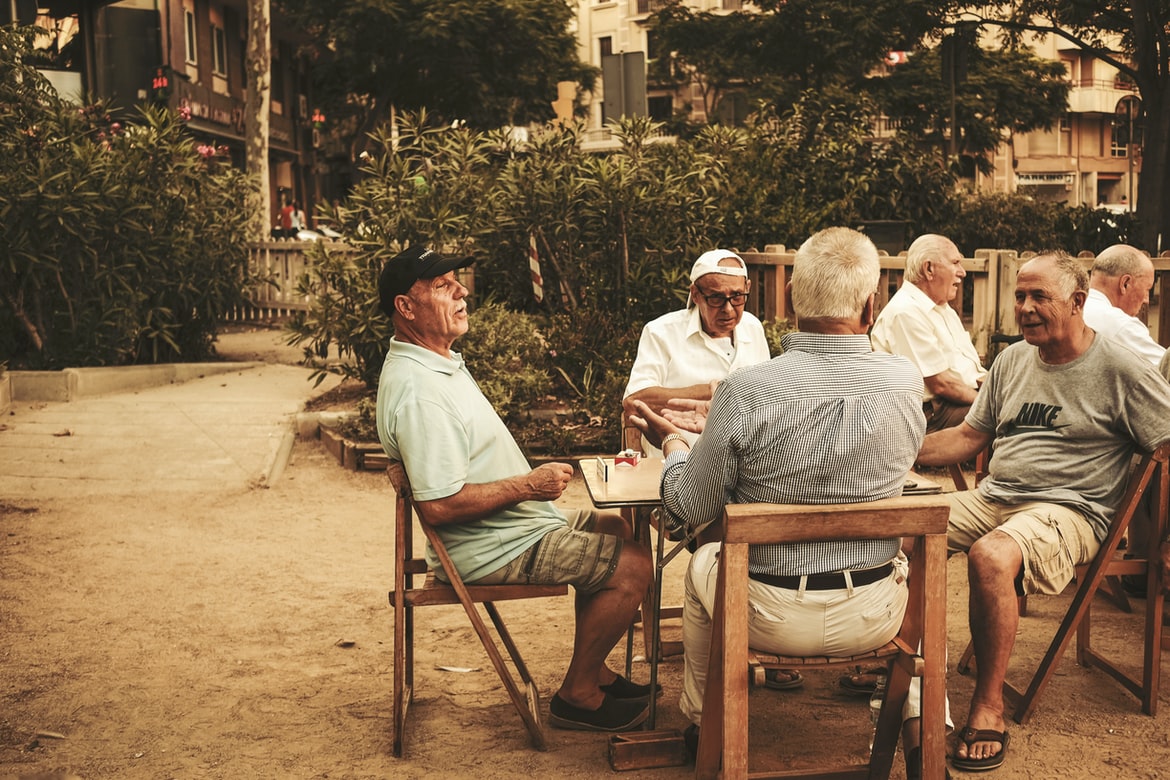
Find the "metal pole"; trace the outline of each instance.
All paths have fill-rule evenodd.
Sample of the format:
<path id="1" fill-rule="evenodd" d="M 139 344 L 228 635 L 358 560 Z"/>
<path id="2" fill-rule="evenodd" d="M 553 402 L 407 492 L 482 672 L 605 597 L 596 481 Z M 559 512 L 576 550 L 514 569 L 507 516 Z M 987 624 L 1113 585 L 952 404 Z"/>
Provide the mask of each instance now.
<path id="1" fill-rule="evenodd" d="M 1127 210 L 1132 213 L 1134 206 L 1134 156 L 1137 146 L 1134 136 L 1134 129 L 1136 121 L 1138 105 L 1136 99 L 1129 99 L 1127 103 L 1127 113 L 1129 125 L 1128 132 L 1129 147 L 1127 156 L 1128 164 L 1128 191 Z"/>

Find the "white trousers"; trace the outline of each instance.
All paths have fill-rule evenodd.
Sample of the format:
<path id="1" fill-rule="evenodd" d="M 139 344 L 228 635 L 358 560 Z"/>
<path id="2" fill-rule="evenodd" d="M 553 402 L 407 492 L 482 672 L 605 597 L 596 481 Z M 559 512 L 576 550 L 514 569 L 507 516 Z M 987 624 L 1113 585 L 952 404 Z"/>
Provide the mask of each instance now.
<path id="1" fill-rule="evenodd" d="M 908 600 L 906 559 L 900 553 L 888 578 L 868 585 L 832 590 L 793 590 L 774 587 L 753 580 L 749 581 L 749 646 L 762 652 L 796 656 L 817 655 L 851 655 L 866 652 L 886 643 L 896 635 L 901 625 Z M 686 575 L 683 614 L 684 684 L 679 708 L 692 723 L 700 723 L 707 674 L 720 544 L 712 543 L 699 548 L 693 556 Z"/>

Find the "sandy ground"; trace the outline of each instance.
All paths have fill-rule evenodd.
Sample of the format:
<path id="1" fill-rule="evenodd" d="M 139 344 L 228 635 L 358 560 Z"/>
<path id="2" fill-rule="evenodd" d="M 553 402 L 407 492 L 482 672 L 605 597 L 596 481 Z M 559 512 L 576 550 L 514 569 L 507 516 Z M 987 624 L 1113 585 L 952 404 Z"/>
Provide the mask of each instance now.
<path id="1" fill-rule="evenodd" d="M 549 750 L 535 752 L 459 608 L 429 608 L 417 614 L 416 692 L 402 760 L 391 756 L 392 615 L 386 596 L 392 580 L 392 504 L 384 475 L 343 471 L 316 440 L 296 442 L 288 467 L 272 487 L 205 496 L 199 501 L 169 495 L 13 502 L 0 498 L 0 777 L 161 778 L 442 778 L 591 777 L 610 774 L 606 736 L 549 729 Z M 1164 686 L 1158 717 L 1142 716 L 1134 698 L 1101 672 L 1080 668 L 1066 657 L 1031 723 L 1013 726 L 1009 757 L 995 778 L 1170 778 L 1170 694 Z M 867 702 L 845 694 L 826 676 L 811 676 L 803 690 L 751 692 L 753 761 L 761 768 L 806 765 L 832 753 L 864 754 L 868 733 Z M 546 701 L 559 684 L 571 643 L 572 600 L 565 598 L 502 605 Z M 1035 597 L 1022 624 L 1014 677 L 1035 666 L 1068 599 Z M 1094 613 L 1101 647 L 1132 655 L 1140 645 L 1137 620 L 1100 601 Z M 967 640 L 965 562 L 961 556 L 950 561 L 948 610 L 951 659 L 957 659 Z M 680 729 L 681 659 L 665 660 L 659 727 Z M 268 347 L 273 333 L 257 331 L 233 347 L 270 359 L 287 359 L 288 350 Z M 948 679 L 956 718 L 964 716 L 973 681 L 953 672 Z M 690 777 L 689 766 L 621 773 L 630 779 Z M 667 569 L 666 603 L 677 603 L 684 560 Z M 561 502 L 576 505 L 588 500 L 577 480 Z M 633 675 L 645 681 L 648 667 L 638 661 Z M 439 666 L 473 669 L 465 672 L 441 671 Z"/>

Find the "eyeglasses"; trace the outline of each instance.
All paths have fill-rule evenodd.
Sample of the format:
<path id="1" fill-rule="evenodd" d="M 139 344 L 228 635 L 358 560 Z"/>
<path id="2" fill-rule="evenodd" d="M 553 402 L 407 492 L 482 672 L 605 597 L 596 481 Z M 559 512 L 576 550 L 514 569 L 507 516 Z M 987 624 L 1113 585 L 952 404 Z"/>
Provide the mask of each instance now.
<path id="1" fill-rule="evenodd" d="M 695 287 L 706 302 L 710 306 L 717 309 L 722 308 L 729 302 L 735 308 L 741 308 L 745 306 L 749 293 L 741 291 L 736 292 L 729 295 L 715 294 L 707 294 L 696 282 Z"/>

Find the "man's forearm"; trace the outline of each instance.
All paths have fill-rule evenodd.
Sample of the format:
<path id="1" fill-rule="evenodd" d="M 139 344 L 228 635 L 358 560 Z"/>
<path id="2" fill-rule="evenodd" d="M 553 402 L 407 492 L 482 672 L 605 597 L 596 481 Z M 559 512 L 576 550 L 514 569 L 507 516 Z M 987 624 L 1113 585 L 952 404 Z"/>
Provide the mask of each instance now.
<path id="1" fill-rule="evenodd" d="M 529 472 L 489 483 L 476 484 L 466 483 L 459 492 L 441 499 L 417 502 L 419 509 L 426 521 L 435 526 L 470 522 L 488 517 L 522 502 L 532 500 L 554 500 L 562 494 L 572 476 L 572 465 L 554 462 L 544 464 Z"/>
<path id="2" fill-rule="evenodd" d="M 636 400 L 644 402 L 653 410 L 660 413 L 670 400 L 675 399 L 709 400 L 711 396 L 711 388 L 710 383 L 703 383 L 678 388 L 656 387 L 645 388 L 629 395 L 622 403 L 627 412 L 632 410 L 632 402 Z"/>
<path id="3" fill-rule="evenodd" d="M 929 434 L 925 437 L 917 459 L 918 464 L 929 466 L 940 466 L 963 462 L 973 457 L 989 445 L 993 437 L 989 434 L 982 433 L 970 427 L 965 421 L 957 426 Z"/>
<path id="4" fill-rule="evenodd" d="M 955 372 L 948 370 L 938 374 L 924 379 L 927 389 L 935 396 L 940 397 L 956 405 L 970 405 L 974 402 L 977 390 L 965 384 Z"/>

